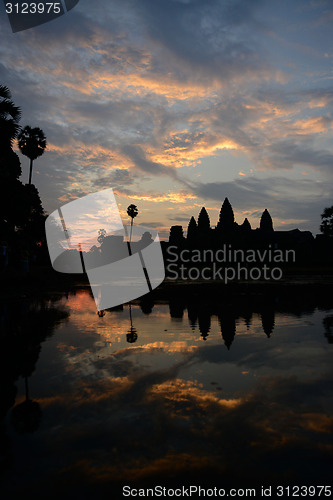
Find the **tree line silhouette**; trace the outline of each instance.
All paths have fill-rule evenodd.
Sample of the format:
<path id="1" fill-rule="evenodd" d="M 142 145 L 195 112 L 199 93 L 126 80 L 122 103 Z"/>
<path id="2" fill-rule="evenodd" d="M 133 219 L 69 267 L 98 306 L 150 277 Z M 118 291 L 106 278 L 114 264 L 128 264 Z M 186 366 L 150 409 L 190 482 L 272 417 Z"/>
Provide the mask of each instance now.
<path id="1" fill-rule="evenodd" d="M 11 263 L 22 262 L 26 267 L 29 258 L 38 255 L 45 247 L 45 237 L 44 222 L 46 217 L 37 188 L 31 183 L 32 177 L 33 161 L 42 155 L 47 145 L 45 135 L 41 129 L 28 126 L 21 128 L 19 124 L 21 116 L 21 110 L 12 102 L 10 90 L 5 85 L 0 85 L 0 209 L 1 259 L 0 266 L 2 270 L 8 265 L 9 252 Z M 18 146 L 21 152 L 30 159 L 29 183 L 24 185 L 19 179 L 22 173 L 19 157 L 13 148 L 16 140 L 18 141 Z"/>

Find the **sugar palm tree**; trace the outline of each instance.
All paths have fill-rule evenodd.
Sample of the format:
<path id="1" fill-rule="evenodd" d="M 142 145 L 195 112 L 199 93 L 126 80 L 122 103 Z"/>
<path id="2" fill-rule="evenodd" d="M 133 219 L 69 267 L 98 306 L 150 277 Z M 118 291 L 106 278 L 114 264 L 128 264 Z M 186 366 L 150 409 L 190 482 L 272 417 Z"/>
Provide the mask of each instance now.
<path id="1" fill-rule="evenodd" d="M 12 142 L 16 137 L 18 133 L 20 128 L 18 123 L 21 116 L 21 112 L 19 107 L 15 106 L 11 98 L 11 93 L 8 87 L 0 84 L 0 145 L 1 149 L 12 146 Z"/>
<path id="2" fill-rule="evenodd" d="M 47 146 L 46 138 L 43 131 L 39 127 L 34 128 L 27 126 L 20 131 L 18 138 L 18 144 L 19 148 L 23 155 L 27 156 L 30 160 L 29 185 L 31 184 L 33 161 L 42 155 Z"/>
<path id="3" fill-rule="evenodd" d="M 136 205 L 132 204 L 127 208 L 127 213 L 131 219 L 131 223 L 130 238 L 130 242 L 131 244 L 132 230 L 133 224 L 133 220 L 138 214 L 138 209 Z"/>

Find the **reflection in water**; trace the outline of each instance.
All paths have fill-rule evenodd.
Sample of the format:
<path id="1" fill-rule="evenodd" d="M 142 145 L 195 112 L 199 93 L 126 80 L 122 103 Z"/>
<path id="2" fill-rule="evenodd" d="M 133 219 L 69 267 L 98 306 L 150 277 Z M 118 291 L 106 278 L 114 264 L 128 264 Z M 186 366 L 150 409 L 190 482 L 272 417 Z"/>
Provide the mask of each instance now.
<path id="1" fill-rule="evenodd" d="M 222 310 L 219 315 L 219 325 L 220 323 L 222 337 L 226 346 L 229 350 L 234 339 L 236 332 L 236 326 L 235 315 L 231 307 L 230 308 Z"/>
<path id="2" fill-rule="evenodd" d="M 142 312 L 146 315 L 148 315 L 152 313 L 154 305 L 154 302 L 152 298 L 148 295 L 145 295 L 140 301 L 140 307 Z"/>
<path id="3" fill-rule="evenodd" d="M 127 342 L 130 343 L 134 343 L 136 342 L 138 337 L 136 327 L 135 329 L 133 325 L 132 312 L 132 306 L 130 301 L 129 306 L 130 325 L 130 328 L 126 336 Z"/>
<path id="4" fill-rule="evenodd" d="M 2 305 L 1 408 L 3 423 L 0 427 L 1 467 L 7 477 L 4 488 L 15 493 L 43 491 L 46 486 L 54 492 L 91 498 L 109 498 L 116 488 L 125 484 L 152 486 L 156 484 L 174 485 L 188 483 L 213 486 L 247 487 L 265 484 L 328 484 L 331 472 L 333 415 L 332 353 L 333 305 L 316 297 L 297 298 L 268 296 L 251 296 L 204 298 L 196 296 L 155 303 L 149 296 L 123 307 L 107 310 L 101 318 L 97 316 L 94 302 L 88 290 L 80 290 L 76 293 L 40 300 L 24 300 L 20 303 Z M 29 432 L 29 441 L 22 433 Z"/>
<path id="5" fill-rule="evenodd" d="M 262 324 L 263 330 L 266 334 L 268 339 L 273 331 L 275 323 L 275 314 L 274 309 L 272 309 L 268 308 L 268 309 L 262 312 L 261 315 Z"/>
<path id="6" fill-rule="evenodd" d="M 12 409 L 11 416 L 11 422 L 15 430 L 20 434 L 28 432 L 33 432 L 37 430 L 40 422 L 41 416 L 41 410 L 40 406 L 37 401 L 32 401 L 29 397 L 28 381 L 28 377 L 25 375 L 25 385 L 26 397 L 25 401 L 17 405 Z"/>
<path id="7" fill-rule="evenodd" d="M 192 332 L 193 330 L 194 332 L 198 317 L 197 304 L 193 301 L 191 301 L 188 305 L 188 309 L 187 307 L 188 312 L 188 316 L 189 322 L 191 326 Z"/>
<path id="8" fill-rule="evenodd" d="M 323 323 L 325 330 L 325 335 L 327 339 L 330 344 L 333 344 L 333 315 L 328 315 L 323 319 Z"/>
<path id="9" fill-rule="evenodd" d="M 26 400 L 29 401 L 28 392 L 28 379 L 34 371 L 41 351 L 41 345 L 48 337 L 52 335 L 55 328 L 67 319 L 69 313 L 66 309 L 54 307 L 58 299 L 54 298 L 52 299 L 39 301 L 25 299 L 18 303 L 15 301 L 1 304 L 1 349 L 0 360 L 1 380 L 5 382 L 1 386 L 0 409 L 0 414 L 5 414 L 8 409 L 15 403 L 15 393 L 16 395 L 15 383 L 19 377 L 24 377 L 26 382 L 25 386 L 26 390 Z"/>
<path id="10" fill-rule="evenodd" d="M 39 402 L 30 399 L 29 392 L 29 379 L 34 372 L 40 355 L 42 343 L 53 334 L 55 328 L 66 321 L 69 314 L 67 310 L 61 307 L 57 307 L 57 298 L 53 297 L 46 300 L 37 300 L 25 299 L 18 301 L 2 302 L 0 306 L 1 322 L 0 379 L 0 419 L 3 419 L 11 407 L 10 420 L 12 428 L 19 434 L 29 433 L 37 431 L 41 420 L 42 412 Z M 2 474 L 2 470 L 6 470 L 12 462 L 11 451 L 11 443 L 8 437 L 6 426 L 1 424 L 0 429 L 0 478 Z M 24 381 L 25 401 L 17 402 L 22 398 L 17 396 L 17 384 L 20 379 Z"/>
<path id="11" fill-rule="evenodd" d="M 210 330 L 211 324 L 211 317 L 209 313 L 201 309 L 198 313 L 198 318 L 199 330 L 204 341 L 205 340 L 206 340 L 208 336 Z"/>

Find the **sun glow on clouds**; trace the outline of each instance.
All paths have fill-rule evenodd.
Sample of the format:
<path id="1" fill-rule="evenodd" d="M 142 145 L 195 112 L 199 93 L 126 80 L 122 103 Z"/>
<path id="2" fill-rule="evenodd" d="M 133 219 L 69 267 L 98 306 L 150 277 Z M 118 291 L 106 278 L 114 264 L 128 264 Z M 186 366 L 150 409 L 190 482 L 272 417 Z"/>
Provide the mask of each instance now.
<path id="1" fill-rule="evenodd" d="M 168 202 L 175 204 L 176 203 L 186 203 L 190 199 L 196 199 L 197 197 L 193 194 L 181 192 L 175 192 L 173 193 L 167 193 L 163 195 L 140 195 L 132 194 L 128 196 L 128 199 L 131 199 L 143 201 L 148 201 L 153 203 L 157 203 Z M 122 193 L 115 190 L 115 193 L 121 195 Z"/>
<path id="2" fill-rule="evenodd" d="M 279 202 L 266 203 L 272 195 L 262 174 L 280 172 L 287 181 L 294 180 L 297 166 L 302 165 L 324 183 L 331 178 L 333 153 L 332 147 L 333 99 L 327 47 L 331 45 L 332 33 L 325 19 L 329 19 L 330 9 L 308 0 L 303 9 L 240 1 L 236 13 L 229 2 L 172 2 L 167 9 L 164 1 L 153 7 L 148 0 L 133 2 L 111 0 L 78 6 L 72 13 L 46 26 L 18 34 L 14 39 L 2 19 L 0 33 L 1 75 L 27 120 L 44 129 L 50 146 L 39 162 L 34 178 L 47 210 L 55 208 L 55 199 L 66 201 L 114 184 L 123 195 L 140 203 L 141 214 L 154 202 L 155 209 L 151 220 L 166 226 L 165 207 L 157 208 L 158 203 L 184 204 L 184 199 L 196 199 L 201 206 L 216 203 L 218 209 L 226 195 L 237 211 L 237 194 L 231 184 L 225 184 L 226 191 L 217 200 L 215 184 L 232 179 L 237 182 L 251 167 L 259 182 L 242 188 L 241 197 L 251 209 L 274 209 L 278 220 L 286 219 L 284 212 L 287 208 L 290 220 L 304 220 L 307 229 L 315 229 L 324 204 L 333 198 L 332 189 L 323 197 L 318 186 L 313 183 L 311 200 L 304 194 L 303 203 L 286 196 L 281 186 L 277 191 Z M 158 181 L 161 177 L 174 182 L 171 190 Z M 290 29 L 286 34 L 283 20 L 287 15 L 291 22 Z M 207 170 L 207 161 L 216 157 L 221 160 Z M 240 152 L 246 157 L 248 170 L 241 164 Z M 309 22 L 306 10 L 311 11 L 313 20 L 321 23 Z M 309 208 L 307 216 L 303 216 L 305 202 Z M 157 186 L 147 188 L 147 179 Z M 120 170 L 127 173 L 122 177 L 115 173 Z M 27 165 L 22 162 L 25 178 Z M 181 193 L 186 184 L 186 197 Z"/>
<path id="3" fill-rule="evenodd" d="M 213 403 L 220 405 L 227 409 L 232 409 L 242 404 L 243 400 L 241 398 L 227 399 L 219 398 L 215 392 L 204 391 L 198 382 L 199 381 L 191 381 L 180 379 L 174 379 L 174 380 L 162 383 L 163 384 L 156 384 L 151 387 L 151 394 L 159 394 L 159 397 L 163 396 L 167 400 L 173 401 L 174 403 L 182 401 L 190 401 L 194 399 L 199 406 L 206 406 Z"/>

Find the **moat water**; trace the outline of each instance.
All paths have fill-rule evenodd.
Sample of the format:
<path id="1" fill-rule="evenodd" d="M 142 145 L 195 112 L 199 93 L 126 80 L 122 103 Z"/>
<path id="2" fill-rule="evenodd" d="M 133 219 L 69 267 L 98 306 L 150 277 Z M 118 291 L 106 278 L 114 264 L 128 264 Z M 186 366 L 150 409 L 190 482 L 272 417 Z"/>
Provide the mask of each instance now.
<path id="1" fill-rule="evenodd" d="M 213 302 L 199 295 L 195 300 L 170 299 L 158 304 L 146 299 L 106 312 L 99 318 L 90 291 L 79 288 L 75 293 L 51 295 L 36 299 L 23 298 L 18 301 L 3 301 L 1 308 L 2 345 L 1 362 L 1 476 L 4 499 L 11 492 L 67 498 L 110 498 L 113 492 L 125 485 L 144 486 L 193 484 L 210 486 L 223 485 L 237 488 L 267 485 L 331 485 L 333 448 L 333 305 L 330 300 L 318 305 L 315 296 L 304 304 L 298 297 L 285 303 L 280 296 L 260 297 L 250 303 L 244 296 L 230 302 L 216 298 Z"/>

